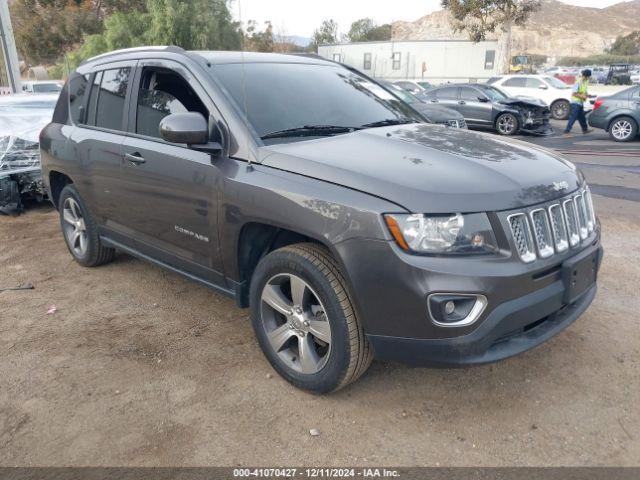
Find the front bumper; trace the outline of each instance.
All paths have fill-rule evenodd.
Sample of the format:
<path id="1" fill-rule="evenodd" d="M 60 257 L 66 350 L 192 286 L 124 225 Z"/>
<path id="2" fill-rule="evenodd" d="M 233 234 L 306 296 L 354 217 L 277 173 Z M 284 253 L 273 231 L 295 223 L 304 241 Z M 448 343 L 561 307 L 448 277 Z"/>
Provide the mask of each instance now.
<path id="1" fill-rule="evenodd" d="M 564 263 L 580 256 L 597 252 L 597 270 L 603 255 L 598 228 L 580 249 L 529 264 L 511 258 L 467 257 L 459 259 L 412 256 L 404 253 L 392 243 L 372 240 L 346 242 L 338 245 L 364 327 L 377 359 L 402 362 L 409 365 L 447 367 L 489 363 L 510 357 L 540 345 L 573 323 L 588 307 L 595 296 L 597 288 L 595 283 L 568 304 L 565 299 L 565 286 L 562 273 Z M 433 292 L 449 292 L 485 295 L 488 300 L 488 308 L 474 324 L 461 327 L 443 327 L 434 324 L 427 310 L 427 295 Z"/>
<path id="2" fill-rule="evenodd" d="M 597 287 L 595 284 L 570 305 L 564 305 L 562 301 L 564 290 L 562 282 L 557 282 L 541 290 L 503 304 L 494 310 L 476 330 L 465 336 L 446 339 L 414 339 L 372 335 L 368 336 L 376 358 L 388 361 L 396 361 L 415 366 L 456 367 L 485 364 L 508 358 L 538 346 L 569 326 L 588 308 L 596 294 Z"/>

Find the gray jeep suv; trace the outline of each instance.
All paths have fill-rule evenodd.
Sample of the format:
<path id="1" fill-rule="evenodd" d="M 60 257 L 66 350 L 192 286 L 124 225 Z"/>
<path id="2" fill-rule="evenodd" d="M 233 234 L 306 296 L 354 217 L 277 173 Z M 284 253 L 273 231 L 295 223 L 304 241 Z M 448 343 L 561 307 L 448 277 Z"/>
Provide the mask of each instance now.
<path id="1" fill-rule="evenodd" d="M 152 47 L 107 53 L 84 62 L 66 83 L 51 122 L 41 133 L 43 176 L 52 201 L 59 210 L 62 230 L 71 255 L 82 265 L 92 267 L 110 261 L 117 249 L 163 266 L 235 298 L 239 307 L 249 307 L 258 343 L 275 369 L 293 385 L 317 393 L 337 390 L 362 376 L 374 357 L 416 365 L 459 366 L 497 361 L 535 347 L 567 327 L 589 306 L 596 293 L 596 277 L 601 258 L 600 231 L 584 176 L 569 162 L 542 148 L 485 134 L 423 123 L 421 115 L 374 81 L 340 64 L 308 56 L 223 52 L 187 52 L 175 47 Z"/>

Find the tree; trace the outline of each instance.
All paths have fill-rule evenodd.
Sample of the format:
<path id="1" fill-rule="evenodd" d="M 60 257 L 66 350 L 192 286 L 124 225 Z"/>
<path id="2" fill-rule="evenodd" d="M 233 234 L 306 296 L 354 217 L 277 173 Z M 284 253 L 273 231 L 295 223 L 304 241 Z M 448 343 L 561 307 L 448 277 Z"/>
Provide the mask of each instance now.
<path id="1" fill-rule="evenodd" d="M 101 32 L 102 26 L 97 17 L 91 1 L 60 0 L 56 1 L 34 0 L 17 0 L 11 4 L 10 10 L 12 18 L 17 49 L 21 57 L 29 64 L 49 63 L 57 59 L 62 51 L 66 51 L 79 43 L 85 35 Z"/>
<path id="2" fill-rule="evenodd" d="M 375 24 L 373 20 L 369 18 L 363 18 L 353 22 L 347 35 L 347 39 L 352 42 L 374 41 L 391 40 L 391 25 L 387 24 L 379 26 Z"/>
<path id="3" fill-rule="evenodd" d="M 466 31 L 472 41 L 477 42 L 486 40 L 488 35 L 499 29 L 503 32 L 500 44 L 501 48 L 499 59 L 502 72 L 508 72 L 511 55 L 511 32 L 514 25 L 520 26 L 524 25 L 531 14 L 540 8 L 540 0 L 441 0 L 442 7 L 451 14 L 451 22 L 455 31 Z"/>
<path id="4" fill-rule="evenodd" d="M 225 0 L 147 0 L 146 8 L 150 16 L 149 37 L 149 43 L 159 45 L 176 45 L 186 49 L 204 50 L 209 49 L 235 50 L 240 49 L 242 42 L 242 34 L 239 23 L 234 22 Z"/>
<path id="5" fill-rule="evenodd" d="M 265 24 L 266 28 L 262 31 L 258 30 L 257 23 L 253 20 L 249 20 L 244 37 L 244 50 L 262 52 L 273 52 L 275 47 L 275 39 L 273 31 L 273 27 L 270 21 L 266 21 Z"/>
<path id="6" fill-rule="evenodd" d="M 328 20 L 324 20 L 319 28 L 315 30 L 313 34 L 312 40 L 309 48 L 317 52 L 317 48 L 319 45 L 337 43 L 338 41 L 338 26 L 335 20 L 330 19 Z"/>
<path id="7" fill-rule="evenodd" d="M 640 55 L 640 31 L 634 31 L 625 36 L 618 36 L 615 41 L 608 50 L 608 53 L 615 55 L 622 55 L 627 56 Z"/>

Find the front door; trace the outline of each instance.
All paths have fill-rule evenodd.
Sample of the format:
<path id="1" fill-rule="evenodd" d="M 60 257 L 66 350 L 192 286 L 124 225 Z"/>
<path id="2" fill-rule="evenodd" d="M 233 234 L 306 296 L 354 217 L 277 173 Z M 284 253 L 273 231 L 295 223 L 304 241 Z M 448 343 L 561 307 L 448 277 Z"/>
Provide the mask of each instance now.
<path id="1" fill-rule="evenodd" d="M 469 125 L 482 126 L 487 126 L 492 124 L 492 104 L 488 101 L 481 101 L 480 98 L 488 98 L 479 91 L 472 87 L 461 87 L 460 89 L 459 110 L 463 115 Z"/>
<path id="2" fill-rule="evenodd" d="M 159 123 L 168 114 L 191 111 L 201 113 L 213 122 L 211 101 L 194 79 L 182 66 L 173 68 L 172 62 L 141 61 L 138 68 L 132 96 L 129 123 L 129 135 L 123 143 L 122 177 L 123 181 L 121 189 L 123 203 L 127 204 L 126 226 L 135 240 L 138 250 L 170 265 L 217 284 L 223 284 L 222 266 L 218 256 L 217 191 L 220 173 L 215 160 L 210 154 L 193 150 L 186 145 L 168 143 L 160 138 Z"/>

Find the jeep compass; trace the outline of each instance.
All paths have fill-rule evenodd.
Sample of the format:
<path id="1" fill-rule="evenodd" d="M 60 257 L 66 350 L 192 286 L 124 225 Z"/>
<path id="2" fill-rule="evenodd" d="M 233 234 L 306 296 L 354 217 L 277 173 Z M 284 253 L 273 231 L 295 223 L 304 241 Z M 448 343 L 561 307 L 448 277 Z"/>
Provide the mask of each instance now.
<path id="1" fill-rule="evenodd" d="M 601 259 L 600 230 L 587 184 L 575 166 L 551 151 L 514 140 L 428 123 L 418 112 L 380 84 L 353 69 L 313 56 L 231 52 L 188 52 L 176 47 L 146 47 L 109 53 L 87 60 L 69 77 L 56 107 L 53 120 L 41 133 L 43 179 L 60 216 L 61 231 L 72 256 L 81 265 L 92 268 L 112 260 L 117 249 L 182 274 L 236 300 L 239 307 L 249 307 L 257 342 L 275 370 L 295 386 L 317 393 L 335 391 L 362 376 L 374 358 L 426 366 L 462 366 L 497 361 L 531 349 L 565 329 L 585 311 L 596 295 L 596 278 Z"/>

